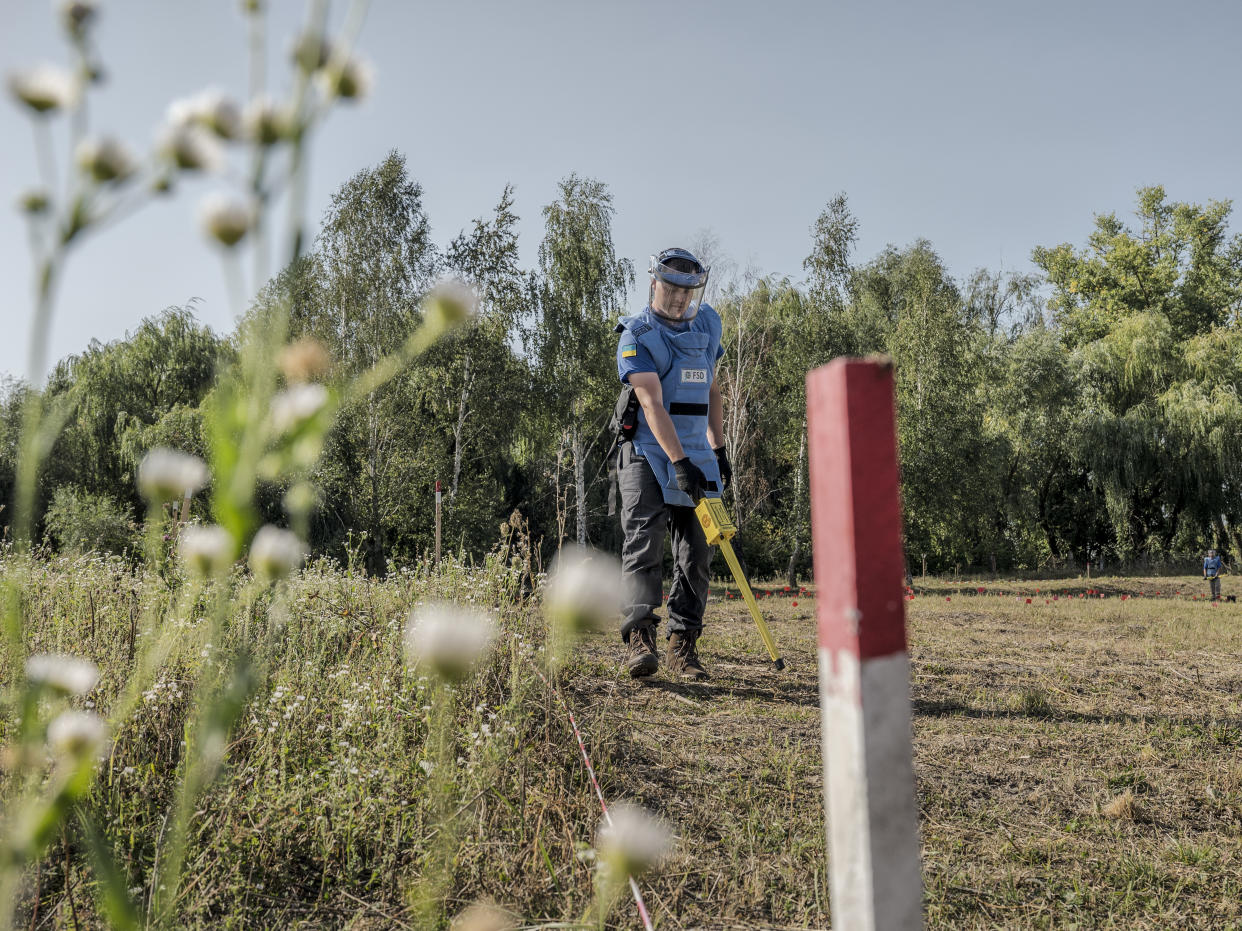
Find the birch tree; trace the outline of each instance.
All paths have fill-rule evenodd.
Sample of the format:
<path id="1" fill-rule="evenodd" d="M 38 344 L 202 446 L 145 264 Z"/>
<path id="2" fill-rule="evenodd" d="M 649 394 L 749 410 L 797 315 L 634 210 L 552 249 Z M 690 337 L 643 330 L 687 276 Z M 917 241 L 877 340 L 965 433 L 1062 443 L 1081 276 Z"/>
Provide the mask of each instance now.
<path id="1" fill-rule="evenodd" d="M 603 183 L 572 174 L 559 183 L 557 199 L 544 208 L 545 234 L 539 249 L 539 305 L 532 340 L 542 394 L 547 402 L 551 425 L 562 434 L 572 457 L 577 542 L 584 546 L 590 539 L 587 476 L 588 447 L 603 425 L 619 388 L 615 367 L 615 334 L 611 331 L 634 277 L 632 262 L 616 256 L 610 225 L 614 211 L 611 194 Z"/>

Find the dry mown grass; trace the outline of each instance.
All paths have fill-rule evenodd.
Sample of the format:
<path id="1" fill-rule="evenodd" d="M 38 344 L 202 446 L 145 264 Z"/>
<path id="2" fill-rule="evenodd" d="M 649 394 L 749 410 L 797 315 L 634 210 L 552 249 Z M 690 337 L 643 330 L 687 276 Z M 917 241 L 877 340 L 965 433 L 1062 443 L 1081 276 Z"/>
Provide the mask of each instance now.
<path id="1" fill-rule="evenodd" d="M 1242 644 L 1242 613 L 1234 606 L 1153 597 L 1155 591 L 1200 592 L 1201 579 L 1091 581 L 1114 598 L 1065 600 L 1084 584 L 1027 582 L 1003 587 L 1024 596 L 945 596 L 943 585 L 909 603 L 915 747 L 928 924 L 943 927 L 1242 927 L 1242 672 L 1235 663 Z M 611 794 L 637 797 L 677 822 L 684 840 L 677 861 L 649 884 L 651 902 L 669 927 L 824 927 L 828 922 L 812 601 L 762 601 L 791 667 L 784 675 L 769 670 L 750 622 L 738 602 L 714 602 L 702 650 L 716 676 L 707 685 L 677 685 L 663 678 L 636 684 L 608 676 L 620 648 L 610 643 L 593 643 L 573 682 L 578 702 L 615 749 L 601 768 Z M 1054 587 L 1061 600 L 1045 606 L 1041 595 Z M 1141 590 L 1149 596 L 1121 601 L 1117 595 Z"/>

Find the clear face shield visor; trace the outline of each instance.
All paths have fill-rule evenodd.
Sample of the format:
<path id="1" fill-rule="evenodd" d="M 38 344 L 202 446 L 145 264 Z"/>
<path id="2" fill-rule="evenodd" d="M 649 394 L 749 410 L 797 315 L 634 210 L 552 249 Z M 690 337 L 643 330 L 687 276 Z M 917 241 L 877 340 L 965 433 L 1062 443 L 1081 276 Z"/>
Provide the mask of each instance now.
<path id="1" fill-rule="evenodd" d="M 656 258 L 652 257 L 650 271 L 652 276 L 649 303 L 655 314 L 673 321 L 688 322 L 695 317 L 703 300 L 710 269 L 701 266 L 699 271 L 689 272 L 681 271 L 659 262 Z"/>

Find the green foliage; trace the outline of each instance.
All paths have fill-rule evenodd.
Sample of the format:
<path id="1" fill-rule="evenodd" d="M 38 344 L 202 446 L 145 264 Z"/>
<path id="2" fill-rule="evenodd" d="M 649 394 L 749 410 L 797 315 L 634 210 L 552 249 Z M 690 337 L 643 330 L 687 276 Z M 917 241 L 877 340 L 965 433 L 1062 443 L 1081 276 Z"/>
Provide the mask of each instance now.
<path id="1" fill-rule="evenodd" d="M 92 493 L 71 485 L 57 486 L 45 517 L 46 534 L 57 548 L 64 552 L 81 554 L 93 551 L 120 554 L 137 549 L 138 529 L 129 509 L 121 506 L 109 495 Z"/>
<path id="2" fill-rule="evenodd" d="M 1038 248 L 1033 255 L 1047 278 L 978 269 L 958 285 L 927 241 L 889 248 L 857 265 L 851 256 L 860 228 L 843 194 L 832 199 L 814 225 L 805 286 L 776 276 L 717 280 L 725 354 L 716 371 L 725 401 L 725 434 L 737 478 L 728 500 L 742 528 L 742 550 L 766 574 L 809 571 L 810 541 L 804 374 L 840 354 L 886 353 L 895 363 L 907 546 L 912 565 L 926 552 L 932 569 L 1030 567 L 1184 554 L 1210 544 L 1237 553 L 1242 453 L 1242 340 L 1237 319 L 1242 293 L 1242 245 L 1227 233 L 1229 204 L 1177 204 L 1152 187 L 1140 192 L 1134 229 L 1112 215 L 1099 217 L 1085 247 Z M 520 264 L 514 191 L 506 186 L 492 212 L 469 223 L 441 252 L 432 240 L 422 193 L 398 153 L 349 179 L 333 199 L 314 247 L 265 286 L 236 334 L 221 339 L 193 320 L 192 307 L 166 310 L 115 343 L 93 345 L 55 367 L 46 395 L 68 418 L 39 485 L 48 540 L 66 548 L 123 550 L 121 527 L 138 506 L 133 470 L 148 449 L 165 446 L 213 459 L 239 453 L 227 423 L 255 415 L 240 388 L 237 348 L 287 303 L 291 335 L 316 339 L 328 350 L 332 396 L 341 407 L 316 464 L 276 482 L 261 479 L 245 513 L 215 515 L 244 533 L 281 515 L 285 495 L 311 496 L 308 529 L 313 550 L 345 559 L 351 533 L 371 574 L 425 555 L 434 544 L 434 482 L 443 483 L 443 549 L 479 559 L 495 542 L 496 528 L 517 508 L 547 551 L 572 535 L 616 548 L 617 528 L 605 519 L 604 425 L 616 389 L 613 322 L 625 309 L 634 269 L 613 249 L 611 196 L 603 183 L 571 174 L 543 213 L 545 233 L 534 270 Z M 346 395 L 341 387 L 407 340 L 420 320 L 419 302 L 442 271 L 470 282 L 479 298 L 478 315 L 372 390 Z M 0 398 L 0 491 L 13 489 L 25 386 L 10 383 Z M 309 463 L 312 452 L 290 436 L 285 454 Z"/>

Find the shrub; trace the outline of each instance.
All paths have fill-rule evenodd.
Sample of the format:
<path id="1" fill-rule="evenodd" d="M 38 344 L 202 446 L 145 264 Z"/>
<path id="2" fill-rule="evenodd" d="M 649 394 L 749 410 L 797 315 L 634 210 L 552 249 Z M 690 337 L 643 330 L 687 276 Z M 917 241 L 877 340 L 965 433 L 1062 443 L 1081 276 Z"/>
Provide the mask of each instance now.
<path id="1" fill-rule="evenodd" d="M 121 554 L 134 547 L 137 542 L 137 530 L 129 508 L 118 504 L 110 495 L 94 494 L 76 486 L 62 485 L 56 489 L 45 517 L 46 536 L 61 551 L 81 553 L 95 551 Z"/>

